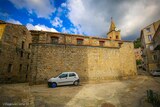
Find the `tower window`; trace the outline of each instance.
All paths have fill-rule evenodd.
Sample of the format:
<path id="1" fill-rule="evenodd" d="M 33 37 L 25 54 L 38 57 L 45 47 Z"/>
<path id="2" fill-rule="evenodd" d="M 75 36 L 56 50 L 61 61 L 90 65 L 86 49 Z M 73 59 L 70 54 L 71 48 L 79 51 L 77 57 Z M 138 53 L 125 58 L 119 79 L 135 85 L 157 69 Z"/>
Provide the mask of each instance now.
<path id="1" fill-rule="evenodd" d="M 82 45 L 83 43 L 83 39 L 77 39 L 77 45 Z"/>
<path id="2" fill-rule="evenodd" d="M 118 35 L 116 35 L 116 39 L 119 39 Z"/>
<path id="3" fill-rule="evenodd" d="M 51 37 L 51 43 L 54 44 L 58 44 L 58 39 L 60 38 L 56 37 Z"/>
<path id="4" fill-rule="evenodd" d="M 102 46 L 104 46 L 105 42 L 106 41 L 99 41 L 99 45 Z"/>

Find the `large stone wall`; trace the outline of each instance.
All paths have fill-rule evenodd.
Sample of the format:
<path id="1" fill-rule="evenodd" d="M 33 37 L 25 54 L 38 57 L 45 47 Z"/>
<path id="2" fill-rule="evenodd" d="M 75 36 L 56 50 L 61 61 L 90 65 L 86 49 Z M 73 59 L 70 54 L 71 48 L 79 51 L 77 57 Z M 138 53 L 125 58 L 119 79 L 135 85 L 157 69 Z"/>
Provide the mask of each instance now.
<path id="1" fill-rule="evenodd" d="M 65 45 L 45 44 L 32 44 L 32 53 L 31 70 L 31 74 L 30 83 L 37 84 L 47 82 L 48 79 L 64 71 L 74 71 L 78 73 L 80 77 L 81 81 L 87 81 L 94 80 L 92 81 L 98 80 L 105 79 L 103 80 L 112 79 L 117 79 L 123 76 L 131 76 L 136 75 L 137 69 L 136 71 L 136 66 L 134 53 L 133 48 L 133 43 L 129 42 L 124 42 L 121 46 L 120 48 L 95 47 L 93 46 L 85 46 Z"/>

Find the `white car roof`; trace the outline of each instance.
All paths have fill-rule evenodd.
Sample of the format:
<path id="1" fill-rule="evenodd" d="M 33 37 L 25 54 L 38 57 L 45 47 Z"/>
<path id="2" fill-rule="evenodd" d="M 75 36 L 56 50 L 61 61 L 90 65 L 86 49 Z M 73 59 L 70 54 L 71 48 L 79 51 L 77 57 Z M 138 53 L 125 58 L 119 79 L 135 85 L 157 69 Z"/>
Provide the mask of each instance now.
<path id="1" fill-rule="evenodd" d="M 70 72 L 72 71 L 68 72 L 66 71 L 61 73 L 77 73 L 75 72 Z"/>

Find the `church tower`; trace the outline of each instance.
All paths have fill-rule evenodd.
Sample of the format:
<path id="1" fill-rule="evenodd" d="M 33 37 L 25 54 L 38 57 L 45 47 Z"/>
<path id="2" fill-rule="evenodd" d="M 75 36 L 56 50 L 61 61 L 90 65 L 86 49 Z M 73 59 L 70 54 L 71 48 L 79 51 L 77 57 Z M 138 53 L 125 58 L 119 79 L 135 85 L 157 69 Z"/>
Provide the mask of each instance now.
<path id="1" fill-rule="evenodd" d="M 111 19 L 111 23 L 109 31 L 107 34 L 108 35 L 108 39 L 115 40 L 121 40 L 120 32 L 121 31 L 117 29 L 114 22 L 112 18 Z"/>

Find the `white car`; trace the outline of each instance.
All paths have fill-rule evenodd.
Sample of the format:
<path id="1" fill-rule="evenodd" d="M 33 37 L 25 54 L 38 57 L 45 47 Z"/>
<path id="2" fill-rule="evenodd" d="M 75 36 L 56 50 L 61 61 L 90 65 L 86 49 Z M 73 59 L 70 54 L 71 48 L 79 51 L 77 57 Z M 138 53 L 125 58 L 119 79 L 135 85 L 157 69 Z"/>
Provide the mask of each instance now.
<path id="1" fill-rule="evenodd" d="M 152 70 L 151 74 L 154 76 L 160 76 L 160 70 Z"/>
<path id="2" fill-rule="evenodd" d="M 68 85 L 72 84 L 75 85 L 79 85 L 79 77 L 77 73 L 75 72 L 64 72 L 62 73 L 56 77 L 53 77 L 48 80 L 48 86 L 54 88 L 57 86 L 62 85 Z"/>

